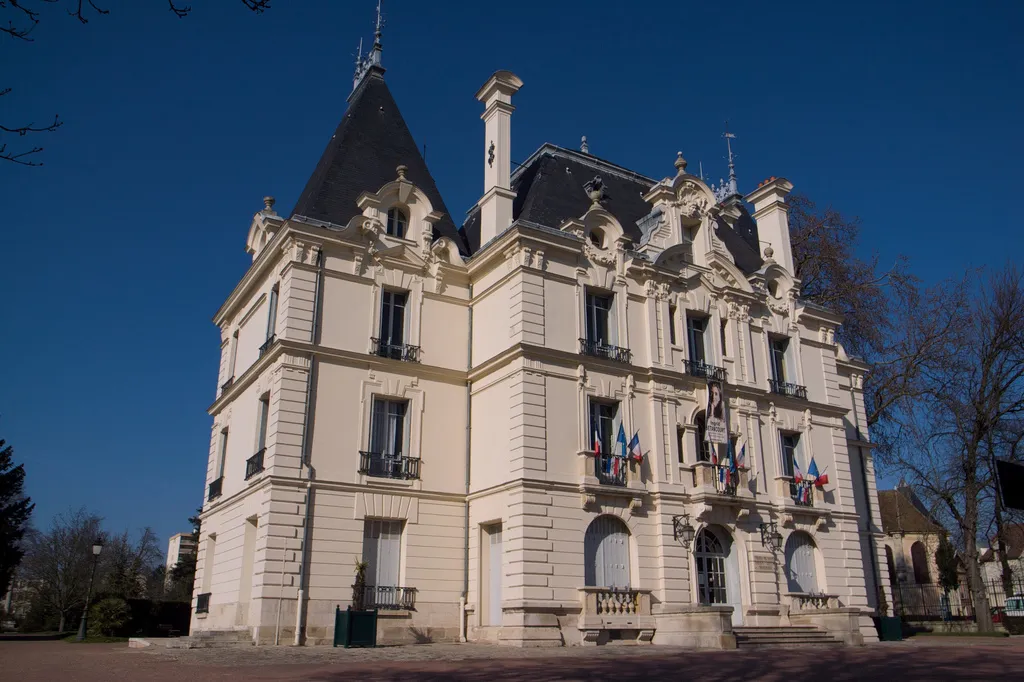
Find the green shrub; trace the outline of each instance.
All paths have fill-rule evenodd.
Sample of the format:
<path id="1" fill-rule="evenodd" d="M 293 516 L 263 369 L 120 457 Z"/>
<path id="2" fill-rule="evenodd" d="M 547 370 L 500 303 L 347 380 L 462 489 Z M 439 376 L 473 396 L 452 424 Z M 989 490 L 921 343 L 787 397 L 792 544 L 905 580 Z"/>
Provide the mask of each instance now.
<path id="1" fill-rule="evenodd" d="M 1024 617 L 1018 616 L 1010 616 L 1003 614 L 1002 623 L 1007 632 L 1013 635 L 1024 635 Z"/>
<path id="2" fill-rule="evenodd" d="M 89 617 L 89 633 L 108 636 L 113 636 L 126 625 L 130 618 L 131 612 L 127 603 L 122 598 L 110 597 L 101 600 L 91 607 Z"/>

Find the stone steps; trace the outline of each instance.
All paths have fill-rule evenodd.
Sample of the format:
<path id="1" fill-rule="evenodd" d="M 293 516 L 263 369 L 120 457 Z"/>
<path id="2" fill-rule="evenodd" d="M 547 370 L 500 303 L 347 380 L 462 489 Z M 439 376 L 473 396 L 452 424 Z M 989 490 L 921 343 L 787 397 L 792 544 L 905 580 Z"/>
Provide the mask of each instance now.
<path id="1" fill-rule="evenodd" d="M 254 645 L 252 633 L 247 627 L 246 629 L 232 630 L 199 631 L 189 635 L 187 648 L 202 648 L 235 647 L 242 645 Z"/>
<path id="2" fill-rule="evenodd" d="M 738 648 L 825 648 L 842 647 L 843 643 L 823 631 L 811 626 L 751 626 L 733 628 Z"/>

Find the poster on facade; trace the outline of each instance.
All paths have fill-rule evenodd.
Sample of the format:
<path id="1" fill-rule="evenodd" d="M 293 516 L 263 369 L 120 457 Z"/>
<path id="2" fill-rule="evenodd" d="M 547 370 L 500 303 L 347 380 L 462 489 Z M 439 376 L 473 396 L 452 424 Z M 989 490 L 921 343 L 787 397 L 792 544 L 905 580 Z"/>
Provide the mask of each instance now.
<path id="1" fill-rule="evenodd" d="M 707 386 L 706 429 L 706 438 L 707 442 L 724 444 L 728 443 L 728 431 L 726 419 L 726 408 L 722 384 L 720 381 L 708 380 Z"/>

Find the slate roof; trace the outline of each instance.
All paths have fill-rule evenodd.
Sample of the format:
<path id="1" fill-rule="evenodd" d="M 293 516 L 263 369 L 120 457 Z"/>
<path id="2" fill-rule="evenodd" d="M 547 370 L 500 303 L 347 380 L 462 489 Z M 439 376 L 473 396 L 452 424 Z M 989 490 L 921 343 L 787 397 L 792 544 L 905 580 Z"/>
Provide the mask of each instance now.
<path id="1" fill-rule="evenodd" d="M 465 244 L 452 220 L 425 162 L 383 78 L 383 69 L 373 66 L 350 97 L 348 107 L 293 209 L 292 214 L 343 225 L 360 212 L 356 200 L 363 191 L 375 192 L 383 185 L 397 178 L 396 167 L 403 164 L 408 167 L 407 178 L 426 194 L 435 209 L 445 214 L 435 225 L 435 237 L 444 236 L 453 239 L 463 253 L 468 255 Z"/>
<path id="2" fill-rule="evenodd" d="M 886 490 L 878 492 L 880 512 L 883 531 L 888 534 L 897 533 L 946 533 L 945 529 L 927 514 L 919 500 L 910 488 L 906 486 L 902 486 L 894 490 Z"/>
<path id="3" fill-rule="evenodd" d="M 642 199 L 655 184 L 655 180 L 597 157 L 546 143 L 512 174 L 511 185 L 517 196 L 513 205 L 513 219 L 528 221 L 556 229 L 567 220 L 580 217 L 590 209 L 591 201 L 583 185 L 599 175 L 604 186 L 604 197 L 600 204 L 620 222 L 627 237 L 637 245 L 643 235 L 636 222 L 651 212 L 652 206 Z M 757 244 L 756 226 L 744 207 L 740 205 L 742 216 L 738 226 L 740 233 L 721 223 L 715 231 L 733 255 L 739 267 L 746 273 L 754 272 L 762 266 L 755 247 L 750 247 L 748 239 Z M 472 253 L 480 248 L 479 210 L 474 209 L 460 230 Z"/>

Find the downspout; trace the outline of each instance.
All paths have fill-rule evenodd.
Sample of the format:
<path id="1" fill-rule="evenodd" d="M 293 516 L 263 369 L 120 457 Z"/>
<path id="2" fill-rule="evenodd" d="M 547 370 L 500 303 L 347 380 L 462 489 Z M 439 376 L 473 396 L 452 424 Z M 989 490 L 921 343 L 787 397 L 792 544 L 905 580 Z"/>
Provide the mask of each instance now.
<path id="1" fill-rule="evenodd" d="M 305 403 L 305 416 L 302 440 L 300 470 L 304 468 L 306 476 L 303 531 L 300 540 L 299 582 L 298 586 L 294 644 L 299 647 L 304 643 L 306 608 L 306 591 L 308 580 L 308 569 L 312 513 L 312 485 L 314 474 L 311 464 L 311 434 L 314 418 L 318 363 L 315 351 L 310 351 L 310 366 Z M 322 312 L 322 295 L 324 271 L 322 246 L 317 253 L 317 273 L 314 292 L 314 306 L 312 319 L 311 340 L 314 347 L 320 343 L 320 319 Z"/>
<path id="2" fill-rule="evenodd" d="M 467 421 L 465 451 L 465 490 L 466 496 L 464 514 L 464 577 L 463 592 L 459 604 L 460 642 L 466 642 L 468 627 L 466 616 L 466 606 L 468 601 L 469 575 L 470 523 L 469 499 L 470 485 L 472 412 L 471 393 L 471 384 L 467 377 L 466 388 L 466 417 Z M 467 354 L 468 370 L 472 371 L 473 307 L 472 308 L 473 286 L 470 282 L 470 304 L 468 310 L 468 329 Z"/>

